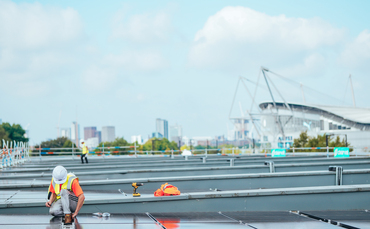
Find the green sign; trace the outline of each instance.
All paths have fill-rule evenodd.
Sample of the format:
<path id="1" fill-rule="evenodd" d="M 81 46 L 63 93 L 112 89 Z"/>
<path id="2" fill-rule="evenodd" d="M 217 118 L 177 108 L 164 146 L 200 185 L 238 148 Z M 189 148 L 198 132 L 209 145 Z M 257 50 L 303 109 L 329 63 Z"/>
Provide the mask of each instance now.
<path id="1" fill-rule="evenodd" d="M 271 156 L 274 157 L 285 157 L 286 155 L 286 149 L 272 149 L 271 152 Z"/>
<path id="2" fill-rule="evenodd" d="M 334 150 L 334 157 L 347 157 L 351 156 L 349 154 L 349 148 L 347 147 L 335 147 Z"/>

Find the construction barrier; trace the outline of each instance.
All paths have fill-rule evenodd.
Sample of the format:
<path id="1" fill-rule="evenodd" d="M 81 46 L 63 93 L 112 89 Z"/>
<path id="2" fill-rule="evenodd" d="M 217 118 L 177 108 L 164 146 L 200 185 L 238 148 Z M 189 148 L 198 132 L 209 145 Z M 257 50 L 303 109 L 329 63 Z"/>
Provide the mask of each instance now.
<path id="1" fill-rule="evenodd" d="M 14 165 L 22 164 L 26 161 L 29 160 L 29 154 L 30 152 L 28 143 L 12 141 L 8 141 L 2 140 L 3 144 L 3 148 L 0 150 L 1 154 L 1 162 L 0 169 L 7 167 L 16 166 Z"/>

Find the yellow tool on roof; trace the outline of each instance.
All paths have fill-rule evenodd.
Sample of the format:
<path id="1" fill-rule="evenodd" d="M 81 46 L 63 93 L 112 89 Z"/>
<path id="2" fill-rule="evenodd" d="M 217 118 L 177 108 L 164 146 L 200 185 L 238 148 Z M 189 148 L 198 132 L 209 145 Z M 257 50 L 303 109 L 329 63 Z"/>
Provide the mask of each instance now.
<path id="1" fill-rule="evenodd" d="M 134 182 L 136 183 L 132 183 L 132 187 L 134 187 L 133 197 L 140 197 L 141 196 L 139 192 L 138 194 L 136 191 L 139 186 L 143 186 L 145 184 L 141 183 L 138 183 Z"/>

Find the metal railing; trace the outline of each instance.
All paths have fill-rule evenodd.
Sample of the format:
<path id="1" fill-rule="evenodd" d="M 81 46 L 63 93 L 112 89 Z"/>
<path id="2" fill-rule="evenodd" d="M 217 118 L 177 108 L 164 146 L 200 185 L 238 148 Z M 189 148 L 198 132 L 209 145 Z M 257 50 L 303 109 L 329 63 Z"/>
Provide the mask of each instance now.
<path id="1" fill-rule="evenodd" d="M 168 156 L 172 157 L 182 155 L 183 150 L 175 150 L 171 149 L 167 150 L 146 150 L 148 151 L 139 150 L 136 144 L 132 146 L 98 147 L 89 148 L 89 154 L 103 157 L 108 156 L 122 155 L 129 156 L 143 156 L 147 155 Z M 268 148 L 258 147 L 254 148 L 244 147 L 233 147 L 229 148 L 209 149 L 190 149 L 191 153 L 196 156 L 219 155 L 261 155 L 270 156 L 272 150 L 277 148 Z M 56 156 L 61 155 L 74 157 L 79 156 L 82 152 L 81 148 L 31 148 L 30 156 L 39 156 L 40 158 L 44 156 Z M 287 150 L 286 155 L 290 156 L 301 155 L 311 155 L 314 153 L 317 155 L 325 155 L 328 157 L 332 155 L 335 147 L 307 147 L 297 148 L 293 147 Z M 365 153 L 357 152 L 356 148 L 350 147 L 351 155 L 370 155 L 370 153 Z"/>
<path id="2" fill-rule="evenodd" d="M 75 147 L 67 148 L 35 148 L 31 147 L 30 152 L 30 156 L 39 156 L 40 158 L 43 156 L 49 156 L 66 155 L 70 155 L 73 157 L 82 154 L 82 149 L 80 148 L 73 148 Z M 89 154 L 104 155 L 115 154 L 127 152 L 129 151 L 121 149 L 130 149 L 135 148 L 136 150 L 136 146 L 115 146 L 113 147 L 91 147 L 89 153 Z"/>
<path id="3" fill-rule="evenodd" d="M 16 165 L 24 163 L 25 161 L 29 160 L 29 147 L 28 143 L 12 141 L 8 141 L 2 140 L 3 144 L 3 148 L 0 150 L 1 160 L 0 169 L 7 167 L 16 166 Z"/>

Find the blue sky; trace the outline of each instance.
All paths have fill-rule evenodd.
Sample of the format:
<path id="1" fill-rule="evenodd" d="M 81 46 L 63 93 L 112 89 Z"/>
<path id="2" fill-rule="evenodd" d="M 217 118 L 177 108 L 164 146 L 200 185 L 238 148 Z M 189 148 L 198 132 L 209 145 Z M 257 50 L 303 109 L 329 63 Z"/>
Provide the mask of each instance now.
<path id="1" fill-rule="evenodd" d="M 0 117 L 5 122 L 18 123 L 29 128 L 31 141 L 37 143 L 48 138 L 56 138 L 60 112 L 60 127 L 67 127 L 77 119 L 81 127 L 116 125 L 116 134 L 130 140 L 131 134 L 147 136 L 155 130 L 155 118 L 163 118 L 169 120 L 169 125 L 181 124 L 185 136 L 212 136 L 226 134 L 229 111 L 238 77 L 243 76 L 256 81 L 260 66 L 264 66 L 288 78 L 337 98 L 334 102 L 325 95 L 306 89 L 308 102 L 351 106 L 351 99 L 347 83 L 348 75 L 352 73 L 357 106 L 369 107 L 368 98 L 370 47 L 369 2 L 365 1 L 109 1 L 109 5 L 101 1 L 0 1 L 0 78 L 3 84 L 2 111 Z M 278 78 L 270 76 L 287 100 L 302 102 L 300 91 Z M 250 103 L 250 99 L 241 92 L 237 98 L 244 110 Z M 268 100 L 263 89 L 258 96 L 258 100 Z"/>

